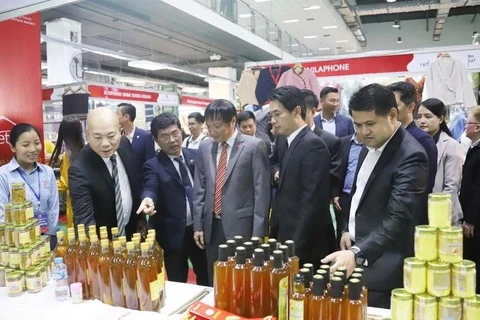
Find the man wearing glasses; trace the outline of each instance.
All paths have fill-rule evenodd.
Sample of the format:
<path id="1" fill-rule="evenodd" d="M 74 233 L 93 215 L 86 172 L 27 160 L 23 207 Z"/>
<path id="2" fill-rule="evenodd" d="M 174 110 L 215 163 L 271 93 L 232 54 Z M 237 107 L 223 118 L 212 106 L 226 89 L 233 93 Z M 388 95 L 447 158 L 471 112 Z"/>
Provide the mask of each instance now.
<path id="1" fill-rule="evenodd" d="M 192 149 L 198 149 L 201 141 L 209 137 L 202 133 L 202 128 L 204 124 L 205 120 L 204 116 L 198 112 L 194 112 L 188 115 L 188 128 L 190 132 L 190 136 L 185 138 L 183 142 L 182 147 Z"/>

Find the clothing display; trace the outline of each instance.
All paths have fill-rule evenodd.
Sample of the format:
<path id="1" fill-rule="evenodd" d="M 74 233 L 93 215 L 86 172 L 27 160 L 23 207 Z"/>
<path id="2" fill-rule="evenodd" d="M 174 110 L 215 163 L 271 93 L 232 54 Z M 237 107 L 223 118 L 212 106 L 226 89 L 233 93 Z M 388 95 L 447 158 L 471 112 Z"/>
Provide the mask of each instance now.
<path id="1" fill-rule="evenodd" d="M 282 75 L 276 87 L 287 86 L 294 86 L 300 89 L 308 89 L 314 92 L 320 100 L 320 88 L 318 80 L 314 73 L 310 70 L 300 65 L 293 68 L 282 74 Z"/>
<path id="2" fill-rule="evenodd" d="M 238 98 L 239 96 L 240 105 L 245 105 L 249 104 L 254 105 L 258 105 L 258 101 L 255 95 L 255 91 L 260 73 L 260 69 L 255 69 L 247 69 L 243 71 L 238 85 L 237 92 Z"/>
<path id="3" fill-rule="evenodd" d="M 276 88 L 279 81 L 283 73 L 284 73 L 291 68 L 286 66 L 273 65 L 268 67 L 261 70 L 258 78 L 258 82 L 255 90 L 255 94 L 258 101 L 259 105 L 263 105 L 269 100 L 269 96 L 272 91 Z"/>
<path id="4" fill-rule="evenodd" d="M 422 97 L 425 81 L 425 77 L 422 77 L 418 82 L 414 79 L 411 77 L 409 77 L 405 79 L 406 82 L 411 84 L 415 86 L 416 93 L 417 99 L 417 103 L 420 103 L 422 100 L 423 102 Z"/>

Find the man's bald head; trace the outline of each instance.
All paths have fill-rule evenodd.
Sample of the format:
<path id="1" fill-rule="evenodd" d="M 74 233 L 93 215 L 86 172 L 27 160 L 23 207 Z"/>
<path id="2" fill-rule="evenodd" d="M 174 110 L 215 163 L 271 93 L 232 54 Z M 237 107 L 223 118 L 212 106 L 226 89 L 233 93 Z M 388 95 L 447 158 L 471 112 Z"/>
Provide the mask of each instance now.
<path id="1" fill-rule="evenodd" d="M 110 158 L 117 150 L 121 139 L 118 117 L 114 111 L 105 107 L 99 107 L 89 112 L 87 118 L 87 124 L 86 133 L 88 142 L 93 151 L 103 158 Z"/>

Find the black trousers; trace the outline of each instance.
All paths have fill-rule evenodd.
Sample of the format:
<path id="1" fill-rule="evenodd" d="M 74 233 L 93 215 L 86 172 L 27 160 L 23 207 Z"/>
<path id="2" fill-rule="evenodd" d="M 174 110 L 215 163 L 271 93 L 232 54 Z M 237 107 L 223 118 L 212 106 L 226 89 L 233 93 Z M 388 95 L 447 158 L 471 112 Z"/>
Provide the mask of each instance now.
<path id="1" fill-rule="evenodd" d="M 342 233 L 343 230 L 345 225 L 348 225 L 348 220 L 350 208 L 350 203 L 349 201 L 350 195 L 346 193 L 342 192 L 342 193 L 339 198 L 339 202 L 342 209 L 343 210 L 339 211 L 335 208 L 336 222 L 336 229 L 337 245 L 339 245 Z"/>
<path id="2" fill-rule="evenodd" d="M 222 221 L 219 219 L 213 218 L 211 236 L 211 238 L 209 242 L 206 246 L 207 265 L 208 277 L 208 282 L 209 286 L 213 286 L 213 264 L 217 261 L 218 257 L 218 245 L 226 243 L 226 239 L 225 234 L 223 228 Z"/>
<path id="3" fill-rule="evenodd" d="M 188 260 L 189 258 L 193 266 L 193 269 L 196 275 L 196 281 L 198 285 L 208 286 L 207 266 L 205 250 L 203 250 L 196 246 L 193 236 L 193 226 L 188 227 L 186 227 L 182 250 L 180 251 L 164 251 L 165 264 L 168 280 L 173 281 L 186 283 L 188 278 L 188 270 L 189 272 Z"/>
<path id="4" fill-rule="evenodd" d="M 470 260 L 476 262 L 476 270 L 477 274 L 476 281 L 476 293 L 480 295 L 480 237 L 480 233 L 479 235 L 480 230 L 475 227 L 474 238 L 468 238 L 464 237 L 464 259 Z"/>

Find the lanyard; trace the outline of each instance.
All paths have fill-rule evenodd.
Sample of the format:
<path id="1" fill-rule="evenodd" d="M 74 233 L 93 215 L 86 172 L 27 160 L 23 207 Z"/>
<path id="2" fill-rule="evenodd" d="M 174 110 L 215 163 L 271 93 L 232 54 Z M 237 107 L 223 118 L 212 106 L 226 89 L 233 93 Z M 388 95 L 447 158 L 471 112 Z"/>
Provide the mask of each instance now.
<path id="1" fill-rule="evenodd" d="M 37 169 L 38 190 L 38 195 L 37 193 L 27 181 L 24 175 L 19 168 L 17 171 L 20 175 L 26 184 L 34 194 L 36 198 L 38 201 L 38 205 L 40 205 L 41 189 L 40 179 L 39 174 L 38 168 Z"/>

